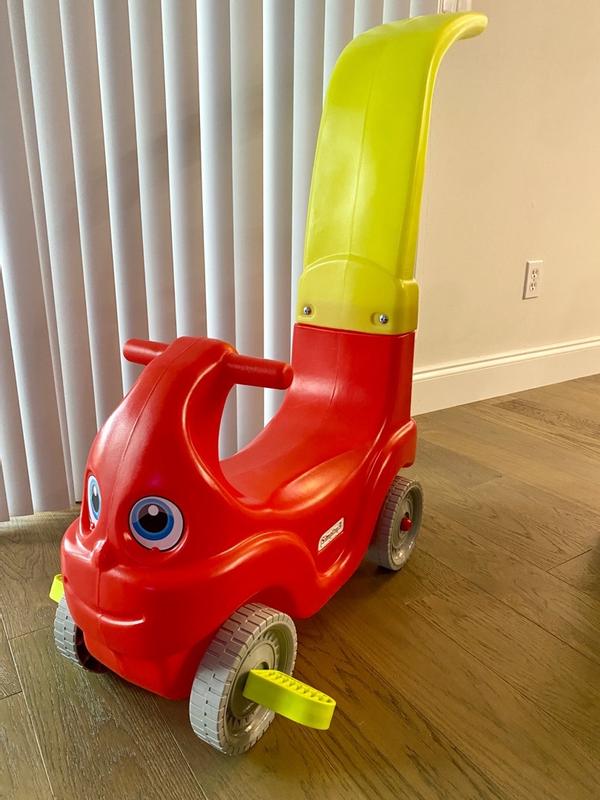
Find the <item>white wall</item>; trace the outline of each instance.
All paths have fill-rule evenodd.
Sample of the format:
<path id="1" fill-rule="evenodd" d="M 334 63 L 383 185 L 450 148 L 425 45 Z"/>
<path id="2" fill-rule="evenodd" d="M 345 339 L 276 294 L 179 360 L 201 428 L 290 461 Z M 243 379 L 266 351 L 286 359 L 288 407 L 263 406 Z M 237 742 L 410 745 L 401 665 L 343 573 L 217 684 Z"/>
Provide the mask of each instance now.
<path id="1" fill-rule="evenodd" d="M 489 15 L 489 29 L 479 38 L 458 43 L 448 54 L 440 70 L 434 102 L 417 271 L 422 294 L 417 341 L 415 411 L 440 407 L 600 371 L 600 15 L 598 0 L 582 0 L 574 6 L 562 0 L 474 0 L 473 7 Z M 541 297 L 526 301 L 521 300 L 526 259 L 544 259 Z"/>

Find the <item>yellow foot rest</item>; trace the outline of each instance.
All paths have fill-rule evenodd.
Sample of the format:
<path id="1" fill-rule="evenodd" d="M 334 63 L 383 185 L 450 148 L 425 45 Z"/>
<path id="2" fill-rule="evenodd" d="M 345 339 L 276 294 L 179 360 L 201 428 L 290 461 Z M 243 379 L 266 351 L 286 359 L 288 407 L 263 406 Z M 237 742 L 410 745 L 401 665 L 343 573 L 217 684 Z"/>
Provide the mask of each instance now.
<path id="1" fill-rule="evenodd" d="M 332 698 L 284 673 L 277 670 L 254 669 L 249 672 L 243 692 L 244 697 L 266 707 L 279 714 L 308 727 L 324 730 L 329 728 L 336 704 Z"/>
<path id="2" fill-rule="evenodd" d="M 50 591 L 49 596 L 54 602 L 59 603 L 63 596 L 64 592 L 63 578 L 61 574 L 58 574 L 54 576 Z"/>

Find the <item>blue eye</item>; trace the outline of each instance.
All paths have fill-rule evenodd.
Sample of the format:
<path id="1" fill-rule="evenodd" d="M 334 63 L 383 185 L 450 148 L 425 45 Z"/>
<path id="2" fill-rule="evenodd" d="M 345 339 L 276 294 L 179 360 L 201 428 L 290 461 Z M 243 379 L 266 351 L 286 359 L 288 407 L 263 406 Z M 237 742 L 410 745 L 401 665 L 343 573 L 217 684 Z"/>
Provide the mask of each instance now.
<path id="1" fill-rule="evenodd" d="M 89 514 L 91 522 L 94 524 L 98 521 L 101 509 L 101 499 L 100 488 L 97 479 L 92 475 L 90 475 L 87 484 L 87 497 Z"/>
<path id="2" fill-rule="evenodd" d="M 167 550 L 175 546 L 183 534 L 183 517 L 178 507 L 172 502 L 160 497 L 151 496 L 143 498 L 136 502 L 131 511 L 129 519 L 130 530 L 133 536 L 140 544 L 149 549 L 156 548 L 160 550 Z"/>

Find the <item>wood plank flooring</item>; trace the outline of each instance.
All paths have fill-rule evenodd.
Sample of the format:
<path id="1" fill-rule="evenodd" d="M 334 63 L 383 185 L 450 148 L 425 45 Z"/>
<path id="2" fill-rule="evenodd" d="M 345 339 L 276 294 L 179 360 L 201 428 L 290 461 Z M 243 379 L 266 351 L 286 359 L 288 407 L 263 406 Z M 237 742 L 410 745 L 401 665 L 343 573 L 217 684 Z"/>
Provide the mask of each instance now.
<path id="1" fill-rule="evenodd" d="M 417 551 L 403 572 L 389 576 L 365 562 L 351 580 L 315 618 L 298 622 L 300 648 L 296 675 L 337 697 L 338 709 L 329 733 L 312 732 L 279 718 L 252 752 L 236 759 L 222 756 L 198 741 L 189 728 L 186 704 L 163 701 L 108 674 L 98 675 L 78 671 L 54 652 L 51 627 L 55 607 L 47 597 L 51 577 L 58 569 L 58 541 L 74 513 L 44 514 L 0 524 L 0 800 L 86 799 L 319 800 L 374 798 L 434 800 L 579 800 L 600 798 L 600 395 L 600 375 L 418 417 L 420 436 L 417 463 L 408 472 L 420 478 L 426 493 L 426 515 Z"/>

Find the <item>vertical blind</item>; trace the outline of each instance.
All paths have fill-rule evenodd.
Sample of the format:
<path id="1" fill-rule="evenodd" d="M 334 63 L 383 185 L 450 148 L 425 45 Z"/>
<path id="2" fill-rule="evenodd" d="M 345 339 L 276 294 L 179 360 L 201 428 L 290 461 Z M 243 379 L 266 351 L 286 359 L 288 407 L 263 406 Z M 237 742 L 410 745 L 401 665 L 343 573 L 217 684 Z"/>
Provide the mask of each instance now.
<path id="1" fill-rule="evenodd" d="M 463 0 L 131 0 L 0 0 L 0 518 L 65 507 L 79 498 L 86 456 L 93 435 L 135 380 L 139 369 L 120 356 L 122 342 L 132 337 L 169 341 L 178 335 L 207 335 L 233 342 L 242 353 L 288 359 L 295 288 L 302 267 L 305 220 L 313 158 L 324 92 L 336 58 L 349 40 L 370 27 L 411 15 L 466 9 Z M 229 399 L 221 431 L 221 452 L 230 453 L 248 443 L 279 408 L 280 393 L 239 386 Z"/>

